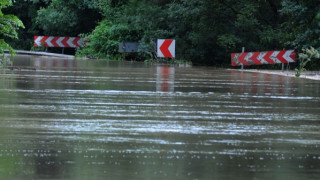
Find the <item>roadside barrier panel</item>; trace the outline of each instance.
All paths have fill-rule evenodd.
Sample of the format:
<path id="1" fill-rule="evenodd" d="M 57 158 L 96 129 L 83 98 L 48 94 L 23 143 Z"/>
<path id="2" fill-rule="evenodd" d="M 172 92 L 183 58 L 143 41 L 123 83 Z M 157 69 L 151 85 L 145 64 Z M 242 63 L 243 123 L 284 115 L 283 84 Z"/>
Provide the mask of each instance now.
<path id="1" fill-rule="evenodd" d="M 283 50 L 281 51 L 276 51 L 256 52 L 231 53 L 231 65 L 234 66 L 243 66 L 258 65 L 267 64 L 286 63 L 292 63 L 296 62 L 295 50 Z"/>
<path id="2" fill-rule="evenodd" d="M 85 38 L 77 37 L 67 37 L 49 36 L 34 36 L 34 46 L 37 47 L 42 47 L 42 46 L 47 47 L 51 47 L 70 48 L 77 48 L 85 46 L 86 40 Z"/>

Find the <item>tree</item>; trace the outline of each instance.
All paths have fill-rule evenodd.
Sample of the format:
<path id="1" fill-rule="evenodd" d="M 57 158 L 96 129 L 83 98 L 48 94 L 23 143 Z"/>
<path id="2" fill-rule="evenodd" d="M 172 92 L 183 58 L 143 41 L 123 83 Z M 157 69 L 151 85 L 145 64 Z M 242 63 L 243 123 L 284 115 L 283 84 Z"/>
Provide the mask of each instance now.
<path id="1" fill-rule="evenodd" d="M 98 11 L 91 6 L 91 1 L 83 1 L 71 0 L 67 1 L 63 0 L 52 0 L 46 8 L 40 8 L 37 12 L 37 16 L 35 19 L 36 25 L 42 30 L 44 35 L 59 36 L 77 36 L 81 33 L 87 33 L 93 30 L 96 25 L 101 18 L 101 16 Z"/>
<path id="2" fill-rule="evenodd" d="M 301 50 L 308 48 L 313 47 L 320 51 L 320 0 L 302 1 L 283 0 L 281 4 L 280 14 L 284 19 L 281 28 L 281 41 L 284 46 L 288 47 L 292 47 L 298 50 L 297 52 L 301 52 Z M 310 61 L 307 65 L 303 59 L 304 58 L 299 58 L 301 65 L 304 64 L 305 68 L 311 70 L 319 70 L 320 66 L 320 61 Z"/>
<path id="3" fill-rule="evenodd" d="M 10 41 L 14 48 L 29 50 L 33 47 L 33 37 L 36 35 L 61 36 L 77 36 L 81 33 L 87 33 L 92 31 L 96 26 L 101 19 L 101 15 L 99 12 L 99 10 L 92 6 L 93 2 L 96 2 L 96 0 L 85 0 L 81 1 L 75 0 L 66 1 L 60 0 L 13 0 L 13 5 L 5 10 L 6 13 L 14 14 L 22 20 L 26 27 L 25 29 L 21 29 L 18 31 L 20 40 L 10 40 Z M 49 50 L 54 50 L 58 48 L 54 48 Z"/>
<path id="4" fill-rule="evenodd" d="M 127 25 L 123 24 L 114 24 L 111 22 L 105 19 L 105 20 L 101 21 L 94 31 L 86 37 L 88 39 L 87 48 L 85 48 L 78 53 L 79 55 L 86 56 L 91 56 L 100 58 L 113 59 L 120 59 L 121 57 L 119 53 L 118 52 L 118 44 L 121 42 L 131 42 L 133 37 L 137 37 L 135 31 L 130 30 Z"/>
<path id="5" fill-rule="evenodd" d="M 168 5 L 169 23 L 169 29 L 173 31 L 180 45 L 177 50 L 178 55 L 191 60 L 196 64 L 207 64 L 211 65 L 218 64 L 226 64 L 230 62 L 230 53 L 240 51 L 242 47 L 246 47 L 246 51 L 257 51 L 276 48 L 280 48 L 280 46 L 277 34 L 277 29 L 280 25 L 280 20 L 278 16 L 278 9 L 281 7 L 279 2 L 274 0 L 266 0 L 250 1 L 240 0 L 236 1 L 232 0 L 180 0 L 172 2 Z"/>
<path id="6" fill-rule="evenodd" d="M 308 48 L 312 46 L 316 48 L 320 48 L 320 0 L 302 1 L 283 0 L 281 4 L 282 8 L 279 10 L 280 14 L 284 19 L 281 29 L 283 38 L 281 40 L 284 45 L 293 47 L 297 49 Z"/>
<path id="7" fill-rule="evenodd" d="M 6 42 L 4 38 L 13 38 L 17 39 L 18 38 L 17 29 L 21 27 L 23 28 L 24 26 L 22 22 L 16 16 L 9 14 L 7 14 L 7 15 L 2 12 L 2 9 L 12 5 L 12 1 L 10 0 L 0 0 L 0 37 L 1 35 L 0 44 L 0 53 L 3 54 L 4 54 L 4 50 L 9 50 L 12 56 L 14 53 L 14 51 L 12 47 Z"/>
<path id="8" fill-rule="evenodd" d="M 19 49 L 30 50 L 33 44 L 33 36 L 38 34 L 39 33 L 39 29 L 35 24 L 35 19 L 37 15 L 37 12 L 39 8 L 43 8 L 48 6 L 48 2 L 47 1 L 35 0 L 16 0 L 14 1 L 13 2 L 13 6 L 7 7 L 9 8 L 4 9 L 4 12 L 8 14 L 15 14 L 23 23 L 25 27 L 26 28 L 21 28 L 17 30 L 18 36 L 19 34 L 19 39 L 8 39 L 8 41 L 15 49 Z"/>
<path id="9" fill-rule="evenodd" d="M 25 22 L 27 29 L 19 32 L 25 43 L 20 42 L 16 45 L 31 46 L 33 35 L 40 35 L 75 36 L 82 34 L 89 39 L 88 47 L 83 50 L 82 54 L 113 59 L 117 59 L 119 55 L 117 51 L 119 42 L 129 41 L 140 43 L 140 50 L 139 59 L 144 59 L 155 51 L 155 40 L 159 38 L 169 38 L 176 39 L 176 57 L 180 59 L 191 60 L 194 64 L 211 65 L 230 64 L 230 53 L 240 51 L 242 46 L 248 51 L 258 51 L 277 50 L 293 48 L 297 50 L 312 46 L 320 50 L 320 5 L 319 0 L 301 0 L 297 1 L 289 0 L 258 0 L 252 1 L 236 0 L 80 0 L 16 0 L 17 2 L 10 12 L 15 14 Z"/>

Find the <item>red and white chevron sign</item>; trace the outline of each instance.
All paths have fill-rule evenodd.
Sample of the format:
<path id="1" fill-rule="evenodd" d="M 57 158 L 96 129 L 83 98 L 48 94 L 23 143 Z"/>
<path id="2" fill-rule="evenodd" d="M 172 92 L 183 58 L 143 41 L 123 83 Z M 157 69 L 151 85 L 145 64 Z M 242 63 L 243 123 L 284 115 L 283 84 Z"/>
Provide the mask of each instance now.
<path id="1" fill-rule="evenodd" d="M 159 57 L 174 58 L 175 56 L 175 40 L 171 39 L 158 39 L 157 42 L 157 57 Z"/>
<path id="2" fill-rule="evenodd" d="M 40 46 L 49 47 L 57 47 L 72 48 L 83 47 L 86 42 L 85 38 L 75 37 L 64 37 L 46 36 L 34 36 L 34 46 L 37 47 L 42 47 Z"/>
<path id="3" fill-rule="evenodd" d="M 295 51 L 296 50 L 283 50 L 281 51 L 276 51 L 258 52 L 254 52 L 236 53 L 232 53 L 231 56 L 231 65 L 234 66 L 239 66 L 244 65 L 242 66 L 257 65 L 268 64 L 285 63 L 289 63 L 296 62 Z"/>

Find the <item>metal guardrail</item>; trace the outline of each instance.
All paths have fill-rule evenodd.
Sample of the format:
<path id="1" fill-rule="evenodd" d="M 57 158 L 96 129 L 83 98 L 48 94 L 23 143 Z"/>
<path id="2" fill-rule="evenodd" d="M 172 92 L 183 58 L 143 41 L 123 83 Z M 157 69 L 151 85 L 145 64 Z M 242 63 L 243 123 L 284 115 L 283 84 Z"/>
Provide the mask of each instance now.
<path id="1" fill-rule="evenodd" d="M 61 54 L 53 53 L 43 52 L 33 51 L 17 50 L 15 50 L 16 54 L 30 55 L 43 56 L 59 57 L 63 58 L 74 59 L 75 57 L 76 56 L 70 55 Z M 9 51 L 7 50 L 3 51 L 6 53 L 9 53 Z"/>

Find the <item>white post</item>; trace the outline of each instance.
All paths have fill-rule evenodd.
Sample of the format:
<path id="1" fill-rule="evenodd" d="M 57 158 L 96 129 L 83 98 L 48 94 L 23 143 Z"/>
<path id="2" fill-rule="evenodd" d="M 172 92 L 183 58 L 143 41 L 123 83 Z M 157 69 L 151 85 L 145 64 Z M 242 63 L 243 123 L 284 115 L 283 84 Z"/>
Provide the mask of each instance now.
<path id="1" fill-rule="evenodd" d="M 242 47 L 242 53 L 246 52 L 245 51 L 245 47 Z M 245 66 L 241 65 L 241 69 L 243 72 L 244 67 Z"/>
<path id="2" fill-rule="evenodd" d="M 282 63 L 282 72 L 284 72 L 284 63 Z M 285 48 L 282 49 L 285 50 Z"/>

